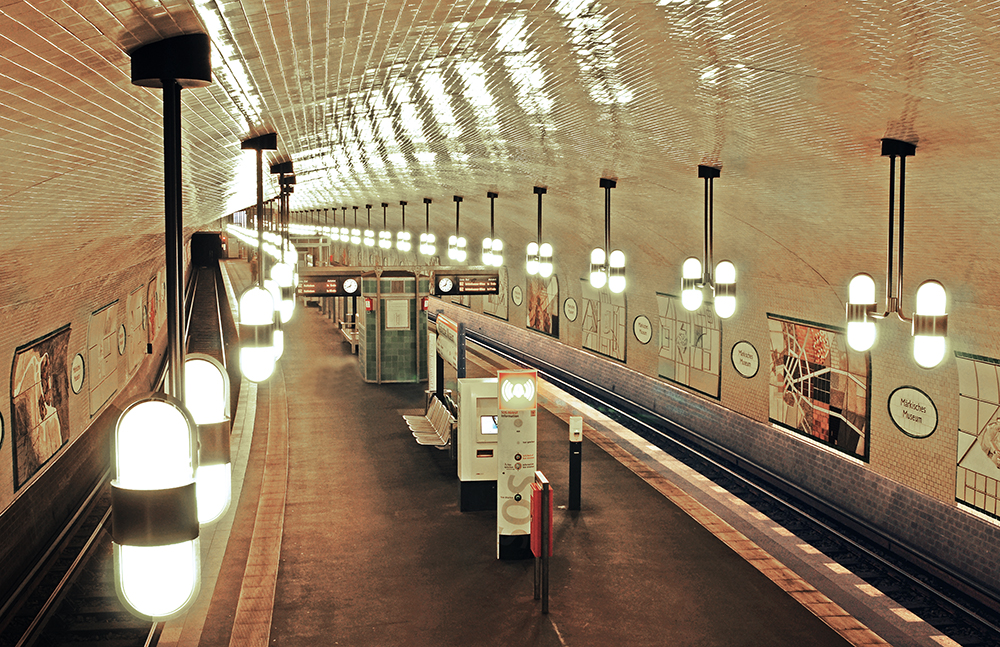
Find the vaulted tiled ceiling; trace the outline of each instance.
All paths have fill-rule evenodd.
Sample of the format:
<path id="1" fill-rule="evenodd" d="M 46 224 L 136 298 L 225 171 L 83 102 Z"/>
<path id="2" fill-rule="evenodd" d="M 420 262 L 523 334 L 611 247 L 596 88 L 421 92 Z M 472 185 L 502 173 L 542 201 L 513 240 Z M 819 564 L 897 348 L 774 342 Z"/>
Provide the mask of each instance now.
<path id="1" fill-rule="evenodd" d="M 626 252 L 652 268 L 666 266 L 671 286 L 681 258 L 700 250 L 702 192 L 694 169 L 699 162 L 724 166 L 716 193 L 719 248 L 728 247 L 743 269 L 764 277 L 790 271 L 805 282 L 842 286 L 847 258 L 876 273 L 885 251 L 887 164 L 878 154 L 878 140 L 886 135 L 919 143 L 908 184 L 908 254 L 953 258 L 989 254 L 998 239 L 991 233 L 969 242 L 1000 196 L 993 180 L 1000 168 L 1000 1 L 923 0 L 919 1 L 684 0 L 609 1 L 269 0 L 0 0 L 0 189 L 5 251 L 162 229 L 161 92 L 130 85 L 128 52 L 145 42 L 202 30 L 213 39 L 214 85 L 182 93 L 186 223 L 197 227 L 254 201 L 253 160 L 239 151 L 239 139 L 274 129 L 281 149 L 268 160 L 291 158 L 298 176 L 293 210 L 382 202 L 411 201 L 414 220 L 423 217 L 422 197 L 433 197 L 432 226 L 441 235 L 453 227 L 451 195 L 464 194 L 463 226 L 474 238 L 486 233 L 488 189 L 497 191 L 501 234 L 522 246 L 535 229 L 534 184 L 547 185 L 545 233 L 582 252 L 602 240 L 600 176 L 616 177 L 614 230 Z M 798 269 L 770 263 L 775 253 L 800 260 Z"/>

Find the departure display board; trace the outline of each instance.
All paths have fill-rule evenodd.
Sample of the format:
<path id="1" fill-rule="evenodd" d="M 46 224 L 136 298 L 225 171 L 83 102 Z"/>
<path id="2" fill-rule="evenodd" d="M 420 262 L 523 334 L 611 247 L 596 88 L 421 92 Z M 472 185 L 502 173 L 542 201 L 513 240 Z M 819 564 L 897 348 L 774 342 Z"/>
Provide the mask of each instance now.
<path id="1" fill-rule="evenodd" d="M 305 296 L 356 296 L 360 290 L 360 277 L 310 276 L 301 278 L 298 289 L 298 294 Z"/>
<path id="2" fill-rule="evenodd" d="M 435 274 L 434 290 L 435 296 L 448 295 L 482 295 L 499 294 L 499 273 L 490 274 Z"/>

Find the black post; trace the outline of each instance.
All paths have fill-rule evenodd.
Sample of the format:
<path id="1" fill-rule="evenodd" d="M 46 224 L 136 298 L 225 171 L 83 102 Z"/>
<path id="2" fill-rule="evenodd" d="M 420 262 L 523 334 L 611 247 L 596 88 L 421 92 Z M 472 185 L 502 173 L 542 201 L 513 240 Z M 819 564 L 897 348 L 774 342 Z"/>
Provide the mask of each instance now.
<path id="1" fill-rule="evenodd" d="M 466 331 L 464 323 L 458 323 L 458 330 L 457 353 L 457 378 L 461 379 L 466 377 Z"/>
<path id="2" fill-rule="evenodd" d="M 174 80 L 170 79 L 163 82 L 163 116 L 165 197 L 165 253 L 168 323 L 168 335 L 167 348 L 169 369 L 165 383 L 166 393 L 183 400 L 183 311 L 181 282 L 183 278 L 182 259 L 182 215 L 180 203 L 180 111 L 181 107 L 180 96 L 181 88 Z"/>

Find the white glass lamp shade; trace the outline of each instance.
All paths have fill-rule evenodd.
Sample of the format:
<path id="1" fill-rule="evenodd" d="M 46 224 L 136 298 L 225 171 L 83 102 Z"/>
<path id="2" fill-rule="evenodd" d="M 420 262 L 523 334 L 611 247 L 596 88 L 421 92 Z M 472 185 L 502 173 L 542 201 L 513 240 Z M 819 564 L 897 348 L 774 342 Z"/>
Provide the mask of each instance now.
<path id="1" fill-rule="evenodd" d="M 550 243 L 542 243 L 539 247 L 539 275 L 544 278 L 547 278 L 551 276 L 553 272 L 553 260 L 552 262 L 553 249 Z"/>
<path id="2" fill-rule="evenodd" d="M 482 240 L 482 263 L 486 266 L 492 266 L 493 262 L 492 255 L 493 257 L 492 248 L 492 239 L 488 237 Z"/>
<path id="3" fill-rule="evenodd" d="M 539 271 L 539 246 L 537 242 L 532 242 L 528 244 L 526 254 L 526 270 L 529 275 L 537 275 Z"/>
<path id="4" fill-rule="evenodd" d="M 228 377 L 221 368 L 208 360 L 195 356 L 189 356 L 184 362 L 185 405 L 197 424 L 206 424 L 219 422 L 227 419 L 227 410 L 229 406 Z"/>
<path id="5" fill-rule="evenodd" d="M 933 368 L 943 360 L 946 350 L 946 318 L 947 295 L 945 290 L 939 282 L 929 279 L 919 286 L 916 295 L 916 312 L 914 318 L 914 344 L 913 349 L 914 359 L 922 368 Z M 917 322 L 922 318 L 925 322 L 922 326 Z M 937 321 L 935 330 L 935 317 Z"/>
<path id="6" fill-rule="evenodd" d="M 214 358 L 195 353 L 185 359 L 185 405 L 198 425 L 201 438 L 198 467 L 196 471 L 196 487 L 198 506 L 198 520 L 200 524 L 208 524 L 219 518 L 228 508 L 231 497 L 231 464 L 219 454 L 212 456 L 210 439 L 228 444 L 229 438 L 228 408 L 229 404 L 229 381 L 224 367 Z M 205 436 L 215 433 L 217 437 Z"/>
<path id="7" fill-rule="evenodd" d="M 115 432 L 115 458 L 116 478 L 113 484 L 113 511 L 116 519 L 128 517 L 124 509 L 130 501 L 141 500 L 145 491 L 173 491 L 192 487 L 197 464 L 194 420 L 182 411 L 179 402 L 166 396 L 152 395 L 127 407 L 120 417 Z M 183 612 L 196 597 L 200 584 L 200 554 L 196 531 L 191 539 L 169 542 L 162 545 L 132 545 L 125 529 L 115 527 L 114 564 L 116 587 L 122 601 L 136 615 L 160 620 L 174 617 Z"/>
<path id="8" fill-rule="evenodd" d="M 375 245 L 375 234 L 373 230 L 367 229 L 364 232 L 364 246 L 371 247 Z"/>
<path id="9" fill-rule="evenodd" d="M 392 237 L 391 232 L 386 230 L 382 230 L 379 234 L 379 239 L 378 243 L 379 247 L 383 249 L 387 249 L 391 248 L 392 244 Z"/>
<path id="10" fill-rule="evenodd" d="M 457 260 L 457 237 L 454 235 L 449 236 L 447 253 L 447 257 L 452 260 Z"/>
<path id="11" fill-rule="evenodd" d="M 350 233 L 348 228 L 344 227 L 340 229 L 340 240 L 345 243 L 349 242 L 350 238 Z"/>
<path id="12" fill-rule="evenodd" d="M 723 260 L 717 264 L 715 272 L 715 285 L 716 291 L 714 303 L 715 312 L 721 319 L 728 319 L 735 313 L 736 307 L 735 285 L 736 281 L 736 269 L 733 263 L 727 260 Z"/>
<path id="13" fill-rule="evenodd" d="M 609 274 L 608 283 L 609 289 L 612 293 L 619 294 L 623 292 L 626 286 L 625 269 L 625 254 L 620 250 L 613 250 L 610 255 L 609 260 Z"/>
<path id="14" fill-rule="evenodd" d="M 694 311 L 700 308 L 703 301 L 703 294 L 701 289 L 697 284 L 701 278 L 702 272 L 702 266 L 700 260 L 693 257 L 686 259 L 682 267 L 682 292 L 681 296 L 682 306 L 689 311 Z"/>
<path id="15" fill-rule="evenodd" d="M 401 231 L 396 234 L 396 250 L 403 252 L 408 252 L 412 249 L 411 242 L 411 237 L 409 232 Z"/>
<path id="16" fill-rule="evenodd" d="M 458 236 L 456 242 L 455 260 L 459 262 L 465 262 L 468 256 L 467 243 L 466 237 Z"/>
<path id="17" fill-rule="evenodd" d="M 240 365 L 242 374 L 253 382 L 261 382 L 267 380 L 274 371 L 275 359 L 272 334 L 271 339 L 244 340 L 240 350 Z M 252 287 L 242 294 L 239 301 L 240 320 L 241 326 L 268 329 L 273 325 L 275 313 L 273 297 L 267 289 Z"/>
<path id="18" fill-rule="evenodd" d="M 504 261 L 503 254 L 503 244 L 502 240 L 498 238 L 494 238 L 492 242 L 492 250 L 493 254 L 492 261 L 492 267 L 502 267 Z"/>
<path id="19" fill-rule="evenodd" d="M 866 308 L 875 305 L 875 284 L 873 279 L 869 274 L 861 273 L 854 276 L 849 285 L 849 295 L 847 333 L 847 341 L 849 346 L 856 351 L 865 352 L 872 348 L 876 339 L 877 333 L 875 322 L 869 320 L 865 312 Z"/>
<path id="20" fill-rule="evenodd" d="M 361 230 L 356 228 L 352 228 L 350 234 L 350 240 L 352 244 L 359 245 L 361 242 Z"/>
<path id="21" fill-rule="evenodd" d="M 607 274 L 605 265 L 606 257 L 604 249 L 600 248 L 594 248 L 591 253 L 590 260 L 590 282 L 591 286 L 597 289 L 603 288 L 607 281 Z"/>
<path id="22" fill-rule="evenodd" d="M 181 615 L 194 600 L 200 588 L 200 556 L 199 539 L 162 546 L 141 546 L 113 544 L 116 581 L 116 587 L 124 604 L 135 614 L 162 621 Z"/>
<path id="23" fill-rule="evenodd" d="M 281 287 L 291 286 L 293 278 L 294 272 L 292 265 L 288 263 L 279 262 L 272 266 L 270 274 L 272 279 Z"/>

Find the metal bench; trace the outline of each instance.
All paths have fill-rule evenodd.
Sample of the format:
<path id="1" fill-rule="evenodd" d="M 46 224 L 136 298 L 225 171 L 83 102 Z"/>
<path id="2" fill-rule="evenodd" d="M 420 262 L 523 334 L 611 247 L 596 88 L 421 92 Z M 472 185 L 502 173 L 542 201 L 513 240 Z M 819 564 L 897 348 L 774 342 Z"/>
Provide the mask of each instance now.
<path id="1" fill-rule="evenodd" d="M 455 421 L 448 410 L 440 400 L 434 397 L 425 415 L 403 415 L 404 419 L 407 423 L 417 443 L 423 445 L 427 445 L 442 449 L 451 443 L 451 435 Z"/>

